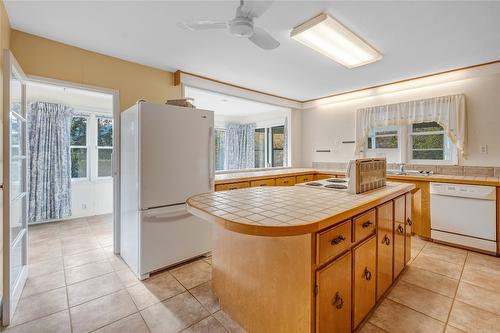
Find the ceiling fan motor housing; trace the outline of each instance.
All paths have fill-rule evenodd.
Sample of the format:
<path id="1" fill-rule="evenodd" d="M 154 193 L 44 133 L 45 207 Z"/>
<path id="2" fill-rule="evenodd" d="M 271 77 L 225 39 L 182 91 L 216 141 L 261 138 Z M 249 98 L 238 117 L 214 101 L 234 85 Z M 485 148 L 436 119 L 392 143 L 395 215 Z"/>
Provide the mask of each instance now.
<path id="1" fill-rule="evenodd" d="M 245 17 L 237 17 L 230 21 L 229 30 L 231 34 L 236 36 L 239 37 L 248 37 L 252 36 L 254 32 L 253 25 L 253 21 L 251 18 Z"/>

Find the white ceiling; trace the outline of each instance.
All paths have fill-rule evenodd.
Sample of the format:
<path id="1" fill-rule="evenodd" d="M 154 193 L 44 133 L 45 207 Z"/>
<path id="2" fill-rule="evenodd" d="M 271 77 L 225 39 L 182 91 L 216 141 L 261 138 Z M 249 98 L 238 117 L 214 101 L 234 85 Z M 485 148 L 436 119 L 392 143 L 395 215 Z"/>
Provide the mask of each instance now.
<path id="1" fill-rule="evenodd" d="M 227 95 L 200 89 L 190 87 L 186 87 L 185 92 L 185 96 L 194 99 L 194 104 L 197 108 L 210 110 L 214 111 L 216 115 L 221 116 L 244 117 L 277 111 L 282 111 L 287 109 L 264 103 L 257 102 L 245 99 Z"/>
<path id="2" fill-rule="evenodd" d="M 264 15 L 256 20 L 256 24 L 267 30 L 282 43 L 278 49 L 270 51 L 261 50 L 246 40 L 232 37 L 225 31 L 209 31 L 193 32 L 180 29 L 176 24 L 182 20 L 209 19 L 232 19 L 238 1 L 207 1 L 4 1 L 13 28 L 105 54 L 171 71 L 179 69 L 262 91 L 301 100 L 308 99 L 456 68 L 500 59 L 500 2 L 494 1 L 393 1 L 276 1 Z M 353 69 L 347 69 L 289 38 L 291 28 L 324 11 L 328 12 L 384 54 L 382 61 Z"/>

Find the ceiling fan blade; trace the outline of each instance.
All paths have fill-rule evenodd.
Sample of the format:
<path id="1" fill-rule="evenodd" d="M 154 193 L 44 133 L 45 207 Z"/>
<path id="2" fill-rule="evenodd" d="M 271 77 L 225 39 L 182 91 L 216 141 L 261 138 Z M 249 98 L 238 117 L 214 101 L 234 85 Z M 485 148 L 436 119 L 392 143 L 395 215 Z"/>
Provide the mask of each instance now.
<path id="1" fill-rule="evenodd" d="M 181 22 L 180 25 L 182 27 L 192 31 L 206 30 L 219 29 L 226 29 L 227 27 L 227 22 L 223 21 L 200 20 L 199 20 L 197 21 L 185 22 Z"/>
<path id="2" fill-rule="evenodd" d="M 274 49 L 278 47 L 280 43 L 264 30 L 260 28 L 256 27 L 254 27 L 254 34 L 248 38 L 251 41 L 256 45 L 263 49 L 268 50 Z"/>
<path id="3" fill-rule="evenodd" d="M 263 1 L 259 0 L 245 0 L 242 7 L 241 8 L 241 13 L 249 17 L 255 18 L 260 16 L 273 4 L 274 0 Z"/>

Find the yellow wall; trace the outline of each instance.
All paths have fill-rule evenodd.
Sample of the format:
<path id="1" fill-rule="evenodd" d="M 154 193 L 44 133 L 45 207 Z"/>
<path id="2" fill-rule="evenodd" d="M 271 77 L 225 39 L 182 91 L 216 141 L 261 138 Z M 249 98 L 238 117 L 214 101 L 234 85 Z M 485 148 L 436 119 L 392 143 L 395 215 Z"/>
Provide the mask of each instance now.
<path id="1" fill-rule="evenodd" d="M 12 30 L 10 41 L 10 48 L 23 70 L 28 74 L 46 77 L 61 80 L 119 90 L 120 96 L 120 109 L 124 110 L 132 105 L 139 99 L 143 99 L 161 103 L 167 100 L 181 97 L 181 86 L 173 86 L 173 73 L 145 66 L 89 51 L 15 30 Z"/>

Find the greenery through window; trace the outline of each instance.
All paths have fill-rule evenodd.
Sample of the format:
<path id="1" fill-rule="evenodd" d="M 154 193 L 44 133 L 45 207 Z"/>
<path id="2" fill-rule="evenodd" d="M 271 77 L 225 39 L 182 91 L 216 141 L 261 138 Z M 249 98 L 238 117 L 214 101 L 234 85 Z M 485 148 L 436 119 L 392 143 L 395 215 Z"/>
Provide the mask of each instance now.
<path id="1" fill-rule="evenodd" d="M 112 163 L 113 141 L 113 121 L 111 118 L 101 117 L 97 117 L 97 138 L 98 160 L 98 177 L 112 177 Z"/>
<path id="2" fill-rule="evenodd" d="M 414 160 L 444 160 L 446 152 L 446 138 L 444 130 L 437 122 L 427 122 L 423 123 L 413 124 L 411 127 L 411 158 Z"/>
<path id="3" fill-rule="evenodd" d="M 70 139 L 71 165 L 71 178 L 87 178 L 87 156 L 88 158 L 87 149 L 87 130 L 88 118 L 79 116 L 72 118 L 71 126 Z"/>
<path id="4" fill-rule="evenodd" d="M 271 151 L 270 149 L 271 157 L 270 159 L 272 167 L 280 167 L 284 166 L 284 148 L 285 144 L 284 125 L 280 126 L 272 127 L 269 132 L 271 137 L 270 141 L 271 143 Z"/>
<path id="5" fill-rule="evenodd" d="M 368 149 L 396 149 L 399 147 L 398 140 L 398 128 L 389 127 L 384 129 L 374 129 L 368 139 Z"/>
<path id="6" fill-rule="evenodd" d="M 215 129 L 215 171 L 224 170 L 225 166 L 225 130 L 223 129 Z"/>
<path id="7" fill-rule="evenodd" d="M 265 128 L 259 128 L 255 130 L 255 168 L 263 168 L 266 166 L 265 163 L 266 158 L 265 153 Z"/>

